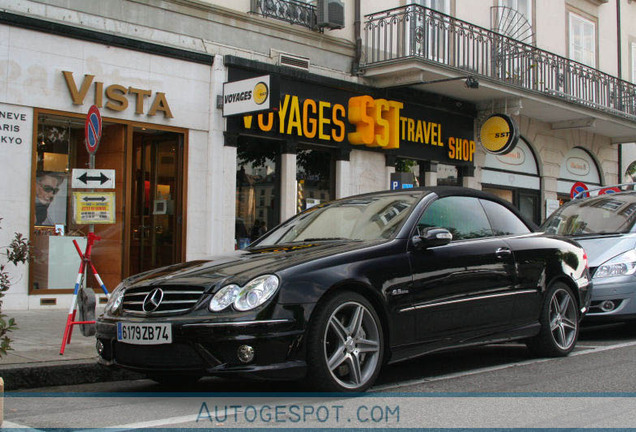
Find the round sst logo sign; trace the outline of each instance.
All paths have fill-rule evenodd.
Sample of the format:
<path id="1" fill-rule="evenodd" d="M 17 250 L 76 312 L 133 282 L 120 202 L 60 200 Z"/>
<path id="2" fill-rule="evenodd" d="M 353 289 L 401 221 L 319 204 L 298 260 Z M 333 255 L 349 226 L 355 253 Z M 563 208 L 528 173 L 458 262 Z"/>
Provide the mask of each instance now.
<path id="1" fill-rule="evenodd" d="M 515 122 L 509 116 L 502 114 L 493 114 L 483 123 L 480 132 L 480 140 L 484 149 L 489 153 L 497 155 L 505 154 L 511 151 L 515 146 L 519 138 L 519 132 Z"/>
<path id="2" fill-rule="evenodd" d="M 571 189 L 570 196 L 573 199 L 578 196 L 581 198 L 583 197 L 587 197 L 588 195 L 587 193 L 583 194 L 582 193 L 587 191 L 589 189 L 588 188 L 584 183 L 580 182 L 575 182 Z"/>
<path id="3" fill-rule="evenodd" d="M 266 83 L 261 81 L 262 82 L 258 82 L 254 88 L 253 93 L 254 102 L 258 105 L 262 105 L 267 99 L 269 94 L 269 89 Z"/>

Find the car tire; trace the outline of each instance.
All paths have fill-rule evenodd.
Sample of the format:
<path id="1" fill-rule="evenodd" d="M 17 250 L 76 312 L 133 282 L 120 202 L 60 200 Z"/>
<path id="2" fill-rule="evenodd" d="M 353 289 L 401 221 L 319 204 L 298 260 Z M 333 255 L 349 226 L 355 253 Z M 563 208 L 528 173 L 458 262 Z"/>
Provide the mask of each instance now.
<path id="1" fill-rule="evenodd" d="M 537 336 L 527 341 L 527 346 L 533 354 L 546 357 L 559 357 L 568 355 L 574 348 L 579 334 L 579 312 L 577 303 L 571 289 L 565 284 L 561 282 L 553 283 L 546 294 L 540 317 L 541 330 Z"/>
<path id="2" fill-rule="evenodd" d="M 308 377 L 314 390 L 330 392 L 362 392 L 369 388 L 374 382 L 379 374 L 382 365 L 384 350 L 384 336 L 381 322 L 378 315 L 369 301 L 360 294 L 346 291 L 327 299 L 319 305 L 309 327 L 307 352 L 308 358 Z"/>

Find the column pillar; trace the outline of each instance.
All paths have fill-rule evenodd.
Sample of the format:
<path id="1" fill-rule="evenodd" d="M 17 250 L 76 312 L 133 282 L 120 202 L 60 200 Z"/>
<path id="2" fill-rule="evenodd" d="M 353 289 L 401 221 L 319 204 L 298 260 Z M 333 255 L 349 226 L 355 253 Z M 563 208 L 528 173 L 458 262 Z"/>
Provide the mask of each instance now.
<path id="1" fill-rule="evenodd" d="M 280 202 L 281 222 L 295 215 L 297 211 L 297 172 L 296 163 L 297 159 L 296 152 L 296 143 L 291 141 L 287 141 L 282 145 L 281 156 L 281 162 L 280 167 L 281 173 Z"/>
<path id="2" fill-rule="evenodd" d="M 340 149 L 336 157 L 335 178 L 336 183 L 335 186 L 335 198 L 338 199 L 352 195 L 353 193 L 351 186 L 351 174 L 350 153 L 350 149 Z"/>
<path id="3" fill-rule="evenodd" d="M 457 166 L 458 175 L 460 180 L 460 184 L 465 187 L 481 190 L 481 184 L 476 180 L 475 175 L 475 166 Z"/>
<path id="4" fill-rule="evenodd" d="M 420 186 L 437 186 L 437 177 L 438 163 L 433 161 L 419 161 L 420 173 Z"/>

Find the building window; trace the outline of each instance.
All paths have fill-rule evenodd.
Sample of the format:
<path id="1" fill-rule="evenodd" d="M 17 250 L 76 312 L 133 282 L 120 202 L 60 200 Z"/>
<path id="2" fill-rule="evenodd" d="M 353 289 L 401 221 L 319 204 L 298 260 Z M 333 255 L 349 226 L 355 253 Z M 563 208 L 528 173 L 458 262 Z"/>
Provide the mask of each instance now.
<path id="1" fill-rule="evenodd" d="M 83 251 L 86 243 L 85 237 L 88 232 L 88 226 L 75 223 L 72 212 L 71 172 L 73 168 L 87 167 L 88 155 L 84 148 L 84 130 L 83 119 L 51 115 L 39 114 L 36 139 L 36 156 L 33 213 L 32 243 L 34 259 L 31 268 L 31 292 L 55 289 L 73 289 L 80 259 L 75 249 L 73 240 L 77 241 Z M 102 248 L 96 247 L 92 259 L 98 269 L 104 265 Z M 110 278 L 104 281 L 109 287 L 114 287 Z M 102 149 L 110 147 L 110 143 L 103 143 Z M 112 126 L 105 122 L 104 130 Z"/>
<path id="2" fill-rule="evenodd" d="M 332 151 L 324 149 L 317 149 L 306 147 L 298 150 L 297 155 L 297 213 L 304 210 L 335 198 L 335 159 Z"/>
<path id="3" fill-rule="evenodd" d="M 507 7 L 523 15 L 523 16 L 531 26 L 533 22 L 532 17 L 532 0 L 500 0 L 498 6 Z"/>
<path id="4" fill-rule="evenodd" d="M 456 166 L 442 164 L 438 164 L 437 173 L 437 185 L 444 186 L 461 186 L 461 184 L 458 173 L 458 170 Z"/>
<path id="5" fill-rule="evenodd" d="M 569 11 L 569 55 L 571 59 L 592 67 L 596 67 L 596 22 Z"/>
<path id="6" fill-rule="evenodd" d="M 412 3 L 419 4 L 423 6 L 446 14 L 450 14 L 450 0 L 417 0 Z"/>
<path id="7" fill-rule="evenodd" d="M 490 17 L 495 20 L 491 28 L 495 31 L 511 38 L 517 41 L 529 44 L 534 44 L 533 15 L 533 0 L 499 0 L 499 6 L 496 10 L 496 17 Z"/>
<path id="8" fill-rule="evenodd" d="M 447 19 L 437 13 L 438 12 L 448 15 L 451 13 L 450 0 L 412 0 L 411 3 L 423 6 L 434 11 L 425 11 L 421 20 L 414 20 L 410 21 L 410 28 L 406 36 L 406 45 L 410 51 L 408 55 L 416 55 L 423 56 L 428 59 L 442 63 L 447 63 L 449 58 L 449 39 L 447 27 Z"/>
<path id="9" fill-rule="evenodd" d="M 278 143 L 264 140 L 257 140 L 245 138 L 240 141 L 237 149 L 238 159 L 236 203 L 235 240 L 237 248 L 243 249 L 251 243 L 280 222 L 280 207 L 278 199 L 280 189 L 279 182 L 280 151 Z M 255 197 L 259 197 L 258 208 Z"/>

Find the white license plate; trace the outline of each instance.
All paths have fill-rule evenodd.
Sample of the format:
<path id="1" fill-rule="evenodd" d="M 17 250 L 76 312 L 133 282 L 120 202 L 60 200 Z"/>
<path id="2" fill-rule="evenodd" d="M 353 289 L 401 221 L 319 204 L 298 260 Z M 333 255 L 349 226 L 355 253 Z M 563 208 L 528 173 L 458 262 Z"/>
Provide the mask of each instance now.
<path id="1" fill-rule="evenodd" d="M 172 343 L 172 331 L 171 324 L 167 323 L 133 323 L 117 322 L 117 340 L 120 342 L 139 345 L 150 345 L 167 344 Z"/>

